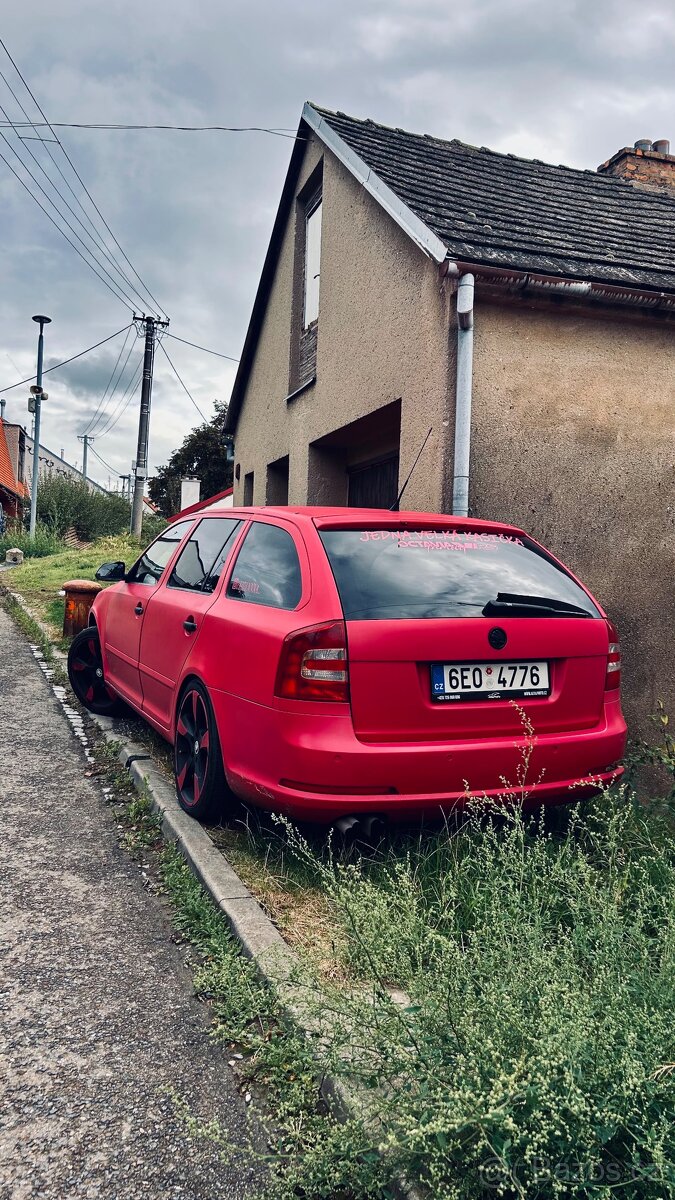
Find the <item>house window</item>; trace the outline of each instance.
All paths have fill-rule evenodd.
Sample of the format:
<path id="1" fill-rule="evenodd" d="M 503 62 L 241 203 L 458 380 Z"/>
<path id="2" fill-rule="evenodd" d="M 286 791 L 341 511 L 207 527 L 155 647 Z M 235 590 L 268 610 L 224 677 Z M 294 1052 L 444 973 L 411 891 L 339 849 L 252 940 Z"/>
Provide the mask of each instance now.
<path id="1" fill-rule="evenodd" d="M 318 319 L 319 307 L 322 202 L 320 195 L 305 212 L 304 290 L 303 307 L 303 329 L 307 329 L 310 325 Z"/>

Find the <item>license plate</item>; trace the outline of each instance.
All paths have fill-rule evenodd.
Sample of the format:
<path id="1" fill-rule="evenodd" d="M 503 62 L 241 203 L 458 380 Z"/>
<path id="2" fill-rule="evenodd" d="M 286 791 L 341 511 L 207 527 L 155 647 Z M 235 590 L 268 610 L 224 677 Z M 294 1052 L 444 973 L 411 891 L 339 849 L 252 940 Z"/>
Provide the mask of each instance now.
<path id="1" fill-rule="evenodd" d="M 546 697 L 550 692 L 548 663 L 543 661 L 529 662 L 458 663 L 452 664 L 435 663 L 431 665 L 431 699 L 438 702 L 448 702 Z"/>

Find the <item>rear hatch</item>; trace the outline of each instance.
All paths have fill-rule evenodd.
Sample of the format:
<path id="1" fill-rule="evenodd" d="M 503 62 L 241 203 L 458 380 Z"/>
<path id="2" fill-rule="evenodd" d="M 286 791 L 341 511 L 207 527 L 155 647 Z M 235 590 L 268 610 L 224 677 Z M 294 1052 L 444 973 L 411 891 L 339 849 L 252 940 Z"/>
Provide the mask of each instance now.
<path id="1" fill-rule="evenodd" d="M 363 741 L 424 741 L 484 738 L 522 733 L 524 712 L 538 733 L 571 731 L 596 726 L 602 715 L 609 640 L 607 624 L 597 606 L 571 575 L 525 535 L 463 528 L 357 528 L 353 524 L 348 528 L 320 528 L 319 532 L 335 577 L 346 623 L 352 715 L 356 735 Z"/>

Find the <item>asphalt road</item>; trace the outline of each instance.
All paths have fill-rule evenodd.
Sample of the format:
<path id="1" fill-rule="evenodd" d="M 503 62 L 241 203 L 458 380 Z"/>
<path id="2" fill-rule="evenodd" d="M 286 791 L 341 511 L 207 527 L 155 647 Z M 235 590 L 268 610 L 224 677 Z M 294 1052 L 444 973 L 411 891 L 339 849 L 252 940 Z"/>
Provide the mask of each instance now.
<path id="1" fill-rule="evenodd" d="M 221 1120 L 237 1147 L 247 1141 L 247 1116 L 223 1052 L 210 1041 L 207 1014 L 193 997 L 190 980 L 161 902 L 144 889 L 140 872 L 118 846 L 112 818 L 94 781 L 85 777 L 83 753 L 25 640 L 0 608 L 0 1200 L 96 1198 L 103 1200 L 232 1200 L 259 1195 L 259 1183 L 246 1159 L 224 1166 L 212 1145 L 186 1135 L 169 1092 L 182 1096 L 195 1114 Z"/>

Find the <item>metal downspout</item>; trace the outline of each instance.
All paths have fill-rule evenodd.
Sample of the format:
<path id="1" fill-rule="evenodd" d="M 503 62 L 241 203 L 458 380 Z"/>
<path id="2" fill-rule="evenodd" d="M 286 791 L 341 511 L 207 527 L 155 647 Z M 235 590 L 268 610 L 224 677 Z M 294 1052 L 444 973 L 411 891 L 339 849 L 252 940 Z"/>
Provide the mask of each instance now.
<path id="1" fill-rule="evenodd" d="M 468 517 L 471 434 L 473 338 L 474 274 L 467 273 L 460 277 L 457 293 L 457 350 L 453 490 L 452 511 L 454 515 Z"/>

